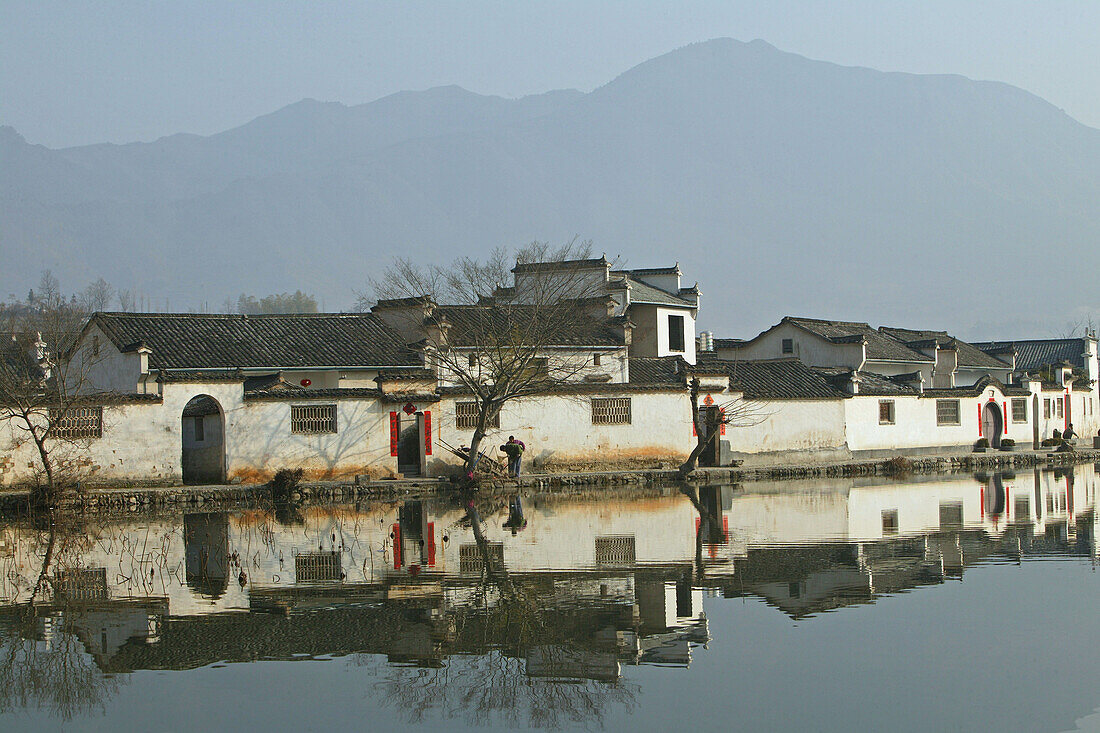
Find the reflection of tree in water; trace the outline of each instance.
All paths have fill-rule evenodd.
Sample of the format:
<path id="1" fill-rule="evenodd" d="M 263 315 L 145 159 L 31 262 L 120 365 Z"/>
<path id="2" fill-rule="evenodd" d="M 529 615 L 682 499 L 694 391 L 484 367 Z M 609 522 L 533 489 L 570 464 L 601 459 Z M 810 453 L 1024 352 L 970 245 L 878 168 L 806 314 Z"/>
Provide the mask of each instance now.
<path id="1" fill-rule="evenodd" d="M 593 639 L 592 617 L 583 613 L 571 614 L 568 609 L 550 609 L 536 587 L 516 582 L 493 552 L 482 531 L 479 513 L 471 503 L 466 509 L 481 560 L 481 574 L 471 596 L 464 603 L 451 607 L 446 630 L 450 647 L 459 653 L 419 667 L 393 666 L 379 659 L 381 700 L 401 710 L 411 723 L 420 723 L 433 714 L 448 719 L 462 716 L 469 724 L 486 725 L 494 722 L 548 728 L 568 724 L 601 724 L 604 715 L 611 706 L 634 706 L 638 686 L 620 679 L 618 660 L 608 649 L 608 639 Z"/>
<path id="2" fill-rule="evenodd" d="M 0 620 L 0 713 L 15 709 L 37 707 L 68 721 L 77 714 L 102 705 L 117 688 L 117 679 L 103 675 L 84 646 L 80 633 L 82 615 L 79 594 L 65 592 L 59 587 L 65 574 L 80 567 L 80 559 L 92 542 L 72 517 L 58 510 L 32 517 L 32 525 L 36 530 L 35 553 L 40 563 L 25 602 L 8 608 Z"/>

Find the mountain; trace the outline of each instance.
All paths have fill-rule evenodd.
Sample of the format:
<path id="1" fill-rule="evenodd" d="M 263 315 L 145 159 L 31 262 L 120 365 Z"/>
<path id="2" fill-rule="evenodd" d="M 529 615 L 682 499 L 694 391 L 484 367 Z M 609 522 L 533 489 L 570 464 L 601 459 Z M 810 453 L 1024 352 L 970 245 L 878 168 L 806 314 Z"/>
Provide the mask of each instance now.
<path id="1" fill-rule="evenodd" d="M 24 292 L 48 266 L 74 287 L 100 275 L 123 287 L 137 286 L 159 307 L 189 308 L 241 293 L 307 290 L 333 308 L 343 308 L 394 255 L 441 261 L 538 240 L 593 239 L 597 248 L 640 268 L 679 261 L 689 282 L 698 278 L 703 294 L 702 325 L 727 336 L 750 336 L 787 314 L 864 320 L 896 326 L 944 329 L 965 337 L 1042 336 L 1100 308 L 1091 286 L 1100 262 L 1100 131 L 1081 125 L 1044 100 L 1009 85 L 957 77 L 887 73 L 809 60 L 763 43 L 723 39 L 687 46 L 639 65 L 589 94 L 566 90 L 508 101 L 451 87 L 396 94 L 358 107 L 305 100 L 218 135 L 174 135 L 154 142 L 52 150 L 29 144 L 11 128 L 0 128 L 0 293 Z"/>

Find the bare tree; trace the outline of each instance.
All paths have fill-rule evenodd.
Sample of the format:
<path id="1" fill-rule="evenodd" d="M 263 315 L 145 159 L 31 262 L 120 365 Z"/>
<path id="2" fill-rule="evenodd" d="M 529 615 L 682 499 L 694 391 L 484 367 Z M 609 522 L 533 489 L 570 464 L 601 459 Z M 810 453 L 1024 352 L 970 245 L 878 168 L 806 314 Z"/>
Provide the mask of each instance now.
<path id="1" fill-rule="evenodd" d="M 590 345 L 607 336 L 610 299 L 601 299 L 593 273 L 608 265 L 605 259 L 590 260 L 590 244 L 573 241 L 560 247 L 536 242 L 512 255 L 499 248 L 483 261 L 462 258 L 447 266 L 422 266 L 405 259 L 396 260 L 380 281 L 372 282 L 375 295 L 380 298 L 376 310 L 404 305 L 405 316 L 382 315 L 407 320 L 397 324 L 399 330 L 419 340 L 429 366 L 437 371 L 443 383 L 458 387 L 471 396 L 476 406 L 465 471 L 471 476 L 477 466 L 482 440 L 507 402 L 554 391 L 576 380 L 591 360 Z"/>
<path id="2" fill-rule="evenodd" d="M 741 395 L 720 404 L 701 407 L 699 397 L 701 390 L 700 379 L 696 376 L 692 376 L 689 389 L 692 420 L 696 437 L 696 444 L 686 461 L 680 466 L 679 473 L 683 479 L 696 469 L 699 460 L 706 450 L 713 448 L 724 427 L 750 427 L 761 423 L 772 414 L 766 401 L 748 400 Z"/>
<path id="3" fill-rule="evenodd" d="M 108 310 L 115 296 L 115 288 L 101 277 L 89 284 L 81 293 L 78 299 L 81 308 L 89 313 Z"/>
<path id="4" fill-rule="evenodd" d="M 80 343 L 81 331 L 88 313 L 75 298 L 67 299 L 61 292 L 56 279 L 47 271 L 43 276 L 32 307 L 8 314 L 0 328 L 0 422 L 6 422 L 17 445 L 29 440 L 35 446 L 40 466 L 31 495 L 35 505 L 54 506 L 65 490 L 77 482 L 80 463 L 71 449 L 80 447 L 102 424 L 94 419 L 101 416 L 102 401 L 90 391 L 90 372 L 99 359 L 95 345 Z"/>

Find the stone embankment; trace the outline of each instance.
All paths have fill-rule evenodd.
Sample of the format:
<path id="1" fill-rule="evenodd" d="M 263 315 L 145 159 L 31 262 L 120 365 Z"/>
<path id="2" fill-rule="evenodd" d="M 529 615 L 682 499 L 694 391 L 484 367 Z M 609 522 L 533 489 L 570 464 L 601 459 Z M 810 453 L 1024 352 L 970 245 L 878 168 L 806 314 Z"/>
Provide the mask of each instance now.
<path id="1" fill-rule="evenodd" d="M 939 474 L 989 472 L 1045 466 L 1059 466 L 1100 461 L 1100 449 L 1062 452 L 1034 451 L 978 453 L 893 458 L 826 464 L 775 465 L 752 467 L 699 468 L 688 477 L 692 482 L 727 483 L 792 479 L 879 476 L 901 478 L 909 474 Z M 88 487 L 65 498 L 62 507 L 84 513 L 115 513 L 159 511 L 208 511 L 271 505 L 272 497 L 269 484 L 238 484 L 213 486 L 139 487 L 114 488 Z M 666 468 L 628 471 L 599 471 L 558 474 L 529 474 L 516 479 L 484 479 L 480 489 L 487 492 L 509 491 L 517 488 L 555 491 L 605 487 L 646 487 L 672 484 L 681 480 L 678 470 Z M 294 488 L 290 498 L 295 504 L 342 503 L 373 499 L 404 499 L 447 491 L 455 486 L 445 478 L 338 482 L 304 482 Z M 16 490 L 0 493 L 0 512 L 19 512 L 27 508 L 28 492 Z"/>

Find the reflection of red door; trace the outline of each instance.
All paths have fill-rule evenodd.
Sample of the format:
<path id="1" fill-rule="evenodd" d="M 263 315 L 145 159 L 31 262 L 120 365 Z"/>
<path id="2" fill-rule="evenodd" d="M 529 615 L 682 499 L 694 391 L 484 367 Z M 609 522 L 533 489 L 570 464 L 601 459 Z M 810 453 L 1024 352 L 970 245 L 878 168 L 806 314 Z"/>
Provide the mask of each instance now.
<path id="1" fill-rule="evenodd" d="M 995 448 L 999 447 L 1002 433 L 1002 422 L 999 409 L 995 402 L 990 401 L 985 404 L 982 413 L 982 435 L 988 439 L 991 446 Z"/>

